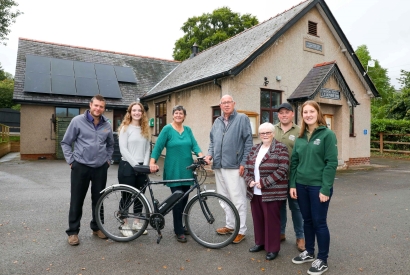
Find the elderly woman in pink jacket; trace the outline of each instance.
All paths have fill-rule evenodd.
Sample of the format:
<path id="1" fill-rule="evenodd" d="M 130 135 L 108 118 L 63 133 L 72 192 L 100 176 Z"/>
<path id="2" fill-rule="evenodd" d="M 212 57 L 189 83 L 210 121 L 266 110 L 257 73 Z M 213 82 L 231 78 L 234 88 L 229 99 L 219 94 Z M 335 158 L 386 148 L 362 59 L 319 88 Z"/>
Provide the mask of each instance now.
<path id="1" fill-rule="evenodd" d="M 289 155 L 286 145 L 274 139 L 274 125 L 270 123 L 264 123 L 259 126 L 259 136 L 262 142 L 252 147 L 251 151 L 247 158 L 244 177 L 247 185 L 247 197 L 250 201 L 254 227 L 255 245 L 248 250 L 251 252 L 257 252 L 263 250 L 267 251 L 266 260 L 272 260 L 276 258 L 280 250 L 280 229 L 281 225 L 280 218 L 280 207 L 287 197 L 288 185 L 287 173 L 289 165 Z"/>

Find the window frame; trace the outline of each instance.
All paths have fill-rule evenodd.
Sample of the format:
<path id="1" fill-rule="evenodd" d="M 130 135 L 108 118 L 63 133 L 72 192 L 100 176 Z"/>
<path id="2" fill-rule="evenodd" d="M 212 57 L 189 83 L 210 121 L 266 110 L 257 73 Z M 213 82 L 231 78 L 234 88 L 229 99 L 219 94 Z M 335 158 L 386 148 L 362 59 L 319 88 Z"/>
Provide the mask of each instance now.
<path id="1" fill-rule="evenodd" d="M 80 108 L 70 107 L 63 107 L 55 106 L 55 115 L 56 117 L 67 118 L 72 118 L 80 114 Z M 75 115 L 71 116 L 68 115 L 68 111 L 69 109 L 76 110 L 79 112 Z M 57 112 L 57 108 L 64 109 L 65 109 L 65 116 L 60 116 L 57 114 L 62 112 Z"/>
<path id="2" fill-rule="evenodd" d="M 275 124 L 279 122 L 278 118 L 275 122 L 274 117 L 275 117 L 274 113 L 276 113 L 276 117 L 277 119 L 277 115 L 278 109 L 272 107 L 272 93 L 279 94 L 279 99 L 277 107 L 282 103 L 282 99 L 283 91 L 270 89 L 261 89 L 260 94 L 260 120 L 259 118 L 260 124 L 261 124 L 265 122 L 269 122 L 273 124 Z M 265 92 L 269 92 L 270 94 L 269 99 L 270 97 L 270 106 L 269 108 L 265 107 L 262 107 L 262 101 L 261 103 L 262 97 L 262 93 Z M 262 121 L 263 117 L 263 112 L 267 112 L 265 111 L 269 112 L 269 121 Z"/>
<path id="3" fill-rule="evenodd" d="M 154 135 L 157 136 L 159 135 L 162 129 L 166 124 L 167 110 L 167 105 L 166 100 L 163 101 L 155 103 L 155 131 Z M 161 126 L 159 121 L 162 121 Z M 161 111 L 165 112 L 161 114 Z M 162 108 L 161 110 L 161 105 L 163 105 Z"/>
<path id="4" fill-rule="evenodd" d="M 222 115 L 222 111 L 220 107 L 220 105 L 216 105 L 218 106 L 212 106 L 212 125 L 216 119 Z M 215 114 L 217 110 L 218 112 L 219 110 L 219 115 L 217 115 Z"/>
<path id="5" fill-rule="evenodd" d="M 349 136 L 352 137 L 356 137 L 354 125 L 354 106 L 349 106 Z"/>

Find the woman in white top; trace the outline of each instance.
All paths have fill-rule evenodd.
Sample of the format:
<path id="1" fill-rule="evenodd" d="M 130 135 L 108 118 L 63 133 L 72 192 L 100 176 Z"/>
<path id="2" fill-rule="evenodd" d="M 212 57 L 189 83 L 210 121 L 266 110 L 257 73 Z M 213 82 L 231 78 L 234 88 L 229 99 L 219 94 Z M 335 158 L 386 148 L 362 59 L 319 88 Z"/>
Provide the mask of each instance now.
<path id="1" fill-rule="evenodd" d="M 149 128 L 147 116 L 143 106 L 141 103 L 133 102 L 128 108 L 125 116 L 118 130 L 119 138 L 119 145 L 122 158 L 119 165 L 118 174 L 118 180 L 120 184 L 125 184 L 140 189 L 146 184 L 146 175 L 136 175 L 133 169 L 134 166 L 139 165 L 148 165 L 150 156 Z M 140 220 L 135 220 L 131 226 L 128 223 L 126 219 L 121 231 L 124 236 L 131 236 L 133 235 L 131 230 L 137 230 L 141 228 Z M 134 205 L 134 214 L 142 211 L 142 205 Z M 124 200 L 129 199 L 124 196 L 120 202 L 120 207 Z M 147 234 L 146 230 L 143 234 Z"/>

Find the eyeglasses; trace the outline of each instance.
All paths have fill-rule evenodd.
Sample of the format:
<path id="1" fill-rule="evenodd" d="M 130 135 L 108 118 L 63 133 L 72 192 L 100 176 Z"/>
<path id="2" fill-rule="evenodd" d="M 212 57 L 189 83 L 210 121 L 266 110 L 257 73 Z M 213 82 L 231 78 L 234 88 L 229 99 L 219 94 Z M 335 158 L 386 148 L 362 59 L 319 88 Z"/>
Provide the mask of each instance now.
<path id="1" fill-rule="evenodd" d="M 233 103 L 233 101 L 225 101 L 223 102 L 219 103 L 222 105 L 228 105 Z"/>
<path id="2" fill-rule="evenodd" d="M 273 133 L 271 132 L 263 132 L 259 133 L 259 135 L 264 136 L 265 135 L 269 135 Z"/>

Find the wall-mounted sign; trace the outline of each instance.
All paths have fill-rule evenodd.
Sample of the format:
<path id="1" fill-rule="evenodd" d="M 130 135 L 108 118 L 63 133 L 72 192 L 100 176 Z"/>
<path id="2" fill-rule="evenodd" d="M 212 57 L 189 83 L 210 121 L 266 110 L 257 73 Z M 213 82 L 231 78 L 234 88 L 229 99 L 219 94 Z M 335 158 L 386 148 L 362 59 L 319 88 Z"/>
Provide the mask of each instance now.
<path id="1" fill-rule="evenodd" d="M 322 45 L 308 41 L 305 41 L 305 47 L 313 50 L 322 52 Z"/>
<path id="2" fill-rule="evenodd" d="M 303 41 L 303 48 L 305 51 L 312 52 L 318 54 L 324 55 L 325 47 L 324 48 L 324 43 L 318 41 L 314 41 L 310 39 L 306 38 L 304 38 Z"/>
<path id="3" fill-rule="evenodd" d="M 331 99 L 336 100 L 340 100 L 340 91 L 324 88 L 323 87 L 320 91 L 320 97 L 323 98 Z"/>

